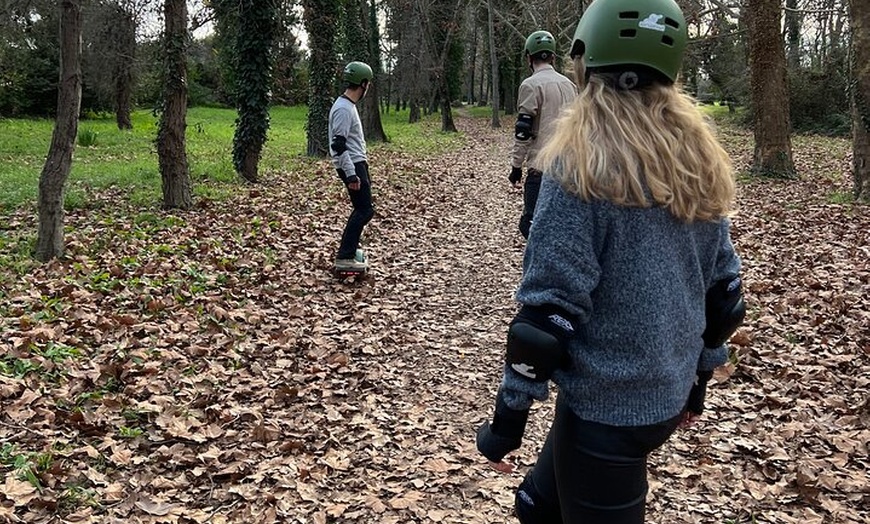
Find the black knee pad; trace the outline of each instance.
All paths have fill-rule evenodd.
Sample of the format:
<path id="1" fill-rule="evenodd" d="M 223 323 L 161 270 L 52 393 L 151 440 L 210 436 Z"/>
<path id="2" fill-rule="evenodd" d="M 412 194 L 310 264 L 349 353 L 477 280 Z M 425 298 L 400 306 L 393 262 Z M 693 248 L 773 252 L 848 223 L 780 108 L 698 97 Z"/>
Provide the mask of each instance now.
<path id="1" fill-rule="evenodd" d="M 522 524 L 562 524 L 560 510 L 557 503 L 544 499 L 535 487 L 528 474 L 518 488 L 515 499 L 515 512 L 516 516 Z"/>

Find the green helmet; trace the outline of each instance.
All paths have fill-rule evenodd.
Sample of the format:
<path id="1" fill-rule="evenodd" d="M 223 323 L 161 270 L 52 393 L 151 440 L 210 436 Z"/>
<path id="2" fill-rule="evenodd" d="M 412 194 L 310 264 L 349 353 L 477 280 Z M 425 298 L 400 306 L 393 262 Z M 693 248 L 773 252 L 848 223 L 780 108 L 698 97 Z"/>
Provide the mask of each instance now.
<path id="1" fill-rule="evenodd" d="M 571 53 L 572 58 L 583 54 L 586 68 L 626 65 L 643 65 L 658 71 L 673 82 L 677 77 L 688 38 L 685 19 L 679 7 L 674 0 L 595 0 L 581 17 L 575 32 Z"/>
<path id="2" fill-rule="evenodd" d="M 360 85 L 366 80 L 370 81 L 373 77 L 373 72 L 370 66 L 360 61 L 354 61 L 347 64 L 344 69 L 343 75 L 343 79 L 347 84 Z"/>
<path id="3" fill-rule="evenodd" d="M 539 30 L 530 34 L 526 40 L 524 50 L 527 55 L 532 56 L 545 51 L 555 54 L 556 50 L 556 44 L 553 35 L 547 31 Z"/>

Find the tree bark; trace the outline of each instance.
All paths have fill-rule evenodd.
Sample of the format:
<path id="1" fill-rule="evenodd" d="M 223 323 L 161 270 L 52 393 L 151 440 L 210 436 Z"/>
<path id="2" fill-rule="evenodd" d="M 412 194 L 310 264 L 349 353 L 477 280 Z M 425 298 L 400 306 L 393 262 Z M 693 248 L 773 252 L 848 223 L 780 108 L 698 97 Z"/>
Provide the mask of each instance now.
<path id="1" fill-rule="evenodd" d="M 442 132 L 447 132 L 456 133 L 458 130 L 455 125 L 452 114 L 452 110 L 450 102 L 449 91 L 447 84 L 446 75 L 441 81 L 440 99 L 442 122 Z"/>
<path id="2" fill-rule="evenodd" d="M 115 90 L 115 104 L 116 122 L 119 130 L 129 130 L 133 128 L 131 116 L 132 110 L 132 75 L 129 69 L 123 71 L 116 77 Z"/>
<path id="3" fill-rule="evenodd" d="M 468 44 L 470 50 L 467 54 L 469 61 L 466 79 L 465 91 L 467 99 L 467 104 L 472 105 L 475 101 L 475 94 L 474 90 L 476 78 L 477 61 L 478 55 L 479 36 L 478 25 L 474 22 L 474 18 L 471 18 L 471 40 Z"/>
<path id="4" fill-rule="evenodd" d="M 852 34 L 852 68 L 853 78 L 852 83 L 853 131 L 853 194 L 856 200 L 870 200 L 870 5 L 864 0 L 850 0 L 850 7 Z"/>
<path id="5" fill-rule="evenodd" d="M 368 45 L 368 49 L 366 62 L 373 68 L 374 78 L 369 87 L 365 97 L 362 101 L 360 114 L 366 142 L 387 142 L 388 138 L 384 130 L 380 116 L 379 107 L 380 96 L 378 82 L 381 71 L 379 41 L 379 31 L 377 25 L 377 15 L 375 1 L 361 0 L 361 19 L 363 31 Z"/>
<path id="6" fill-rule="evenodd" d="M 188 41 L 187 18 L 187 8 L 185 0 L 165 0 L 164 7 L 165 26 L 164 43 L 164 95 L 163 108 L 159 124 L 157 141 L 158 161 L 162 179 L 163 204 L 165 208 L 189 209 L 192 205 L 192 190 L 185 141 L 187 102 L 187 76 L 186 53 Z"/>
<path id="7" fill-rule="evenodd" d="M 39 222 L 35 255 L 36 259 L 45 262 L 64 255 L 64 234 L 63 230 L 64 216 L 64 187 L 70 171 L 77 133 L 78 119 L 81 101 L 82 76 L 81 71 L 81 37 L 82 29 L 81 4 L 79 0 L 61 0 L 60 5 L 61 14 L 60 29 L 60 75 L 59 79 L 57 115 L 50 148 L 39 181 L 38 208 Z"/>
<path id="8" fill-rule="evenodd" d="M 310 55 L 309 66 L 310 71 L 307 128 L 307 152 L 308 156 L 323 157 L 327 156 L 329 147 L 328 124 L 329 112 L 333 101 L 334 81 L 336 60 L 335 53 L 335 27 L 338 22 L 338 8 L 336 0 L 303 0 L 305 28 L 309 36 Z"/>
<path id="9" fill-rule="evenodd" d="M 132 14 L 118 8 L 118 29 L 120 38 L 116 45 L 121 46 L 116 50 L 115 63 L 114 101 L 117 127 L 121 130 L 128 130 L 133 128 L 131 119 L 133 86 L 134 80 L 133 75 L 136 47 L 136 22 Z"/>
<path id="10" fill-rule="evenodd" d="M 421 110 L 419 102 L 416 99 L 412 99 L 410 103 L 409 119 L 409 123 L 415 123 L 421 121 Z"/>
<path id="11" fill-rule="evenodd" d="M 755 146 L 752 171 L 763 176 L 782 177 L 796 177 L 790 139 L 790 118 L 788 106 L 788 92 L 786 63 L 783 38 L 780 30 L 782 13 L 779 0 L 751 0 L 747 6 L 749 32 L 751 97 L 754 109 L 754 124 Z"/>
<path id="12" fill-rule="evenodd" d="M 387 142 L 388 138 L 383 128 L 379 110 L 379 88 L 377 83 L 373 81 L 367 90 L 366 95 L 361 102 L 361 109 L 360 114 L 366 142 Z"/>
<path id="13" fill-rule="evenodd" d="M 491 76 L 493 87 L 492 112 L 491 128 L 500 128 L 501 126 L 499 119 L 500 102 L 498 93 L 499 79 L 499 65 L 498 61 L 497 48 L 495 44 L 495 37 L 492 0 L 488 0 L 487 4 L 488 16 L 488 28 L 491 71 Z"/>
<path id="14" fill-rule="evenodd" d="M 801 41 L 802 13 L 797 11 L 798 5 L 798 0 L 786 0 L 786 5 L 789 9 L 785 14 L 785 23 L 787 47 L 787 57 L 788 67 L 795 70 L 800 66 L 800 60 L 801 52 L 800 47 Z"/>

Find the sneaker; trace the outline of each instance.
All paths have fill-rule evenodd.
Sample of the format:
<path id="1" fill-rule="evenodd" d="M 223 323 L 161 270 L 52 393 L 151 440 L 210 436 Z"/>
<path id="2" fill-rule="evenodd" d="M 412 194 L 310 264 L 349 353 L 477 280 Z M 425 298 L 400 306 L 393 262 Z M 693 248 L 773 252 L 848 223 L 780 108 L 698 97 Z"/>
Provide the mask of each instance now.
<path id="1" fill-rule="evenodd" d="M 355 260 L 362 263 L 367 263 L 366 260 L 366 256 L 364 250 L 360 248 L 358 248 L 355 253 Z"/>
<path id="2" fill-rule="evenodd" d="M 369 266 L 364 262 L 362 262 L 354 258 L 355 259 L 335 259 L 335 269 L 339 271 L 351 271 L 355 272 L 366 271 Z"/>

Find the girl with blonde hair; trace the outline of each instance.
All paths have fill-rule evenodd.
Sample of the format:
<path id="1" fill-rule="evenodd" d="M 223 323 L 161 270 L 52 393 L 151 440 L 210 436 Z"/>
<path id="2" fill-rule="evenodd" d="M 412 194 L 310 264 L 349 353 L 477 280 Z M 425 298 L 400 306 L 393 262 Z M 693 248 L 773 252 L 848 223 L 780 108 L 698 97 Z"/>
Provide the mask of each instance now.
<path id="1" fill-rule="evenodd" d="M 685 19 L 674 0 L 595 0 L 576 28 L 571 54 L 579 78 L 586 78 L 584 89 L 558 122 L 556 134 L 541 153 L 546 170 L 524 257 L 524 274 L 515 297 L 522 306 L 509 327 L 505 369 L 492 421 L 483 424 L 477 434 L 477 448 L 499 471 L 513 470 L 503 457 L 520 447 L 531 403 L 548 398 L 550 380 L 558 386 L 555 417 L 537 461 L 516 492 L 516 515 L 523 524 L 639 524 L 644 522 L 647 455 L 665 442 L 680 424 L 691 423 L 702 413 L 707 384 L 714 369 L 727 361 L 726 342 L 745 315 L 739 276 L 740 263 L 730 239 L 728 217 L 735 191 L 730 161 L 693 102 L 675 84 L 687 39 Z"/>

